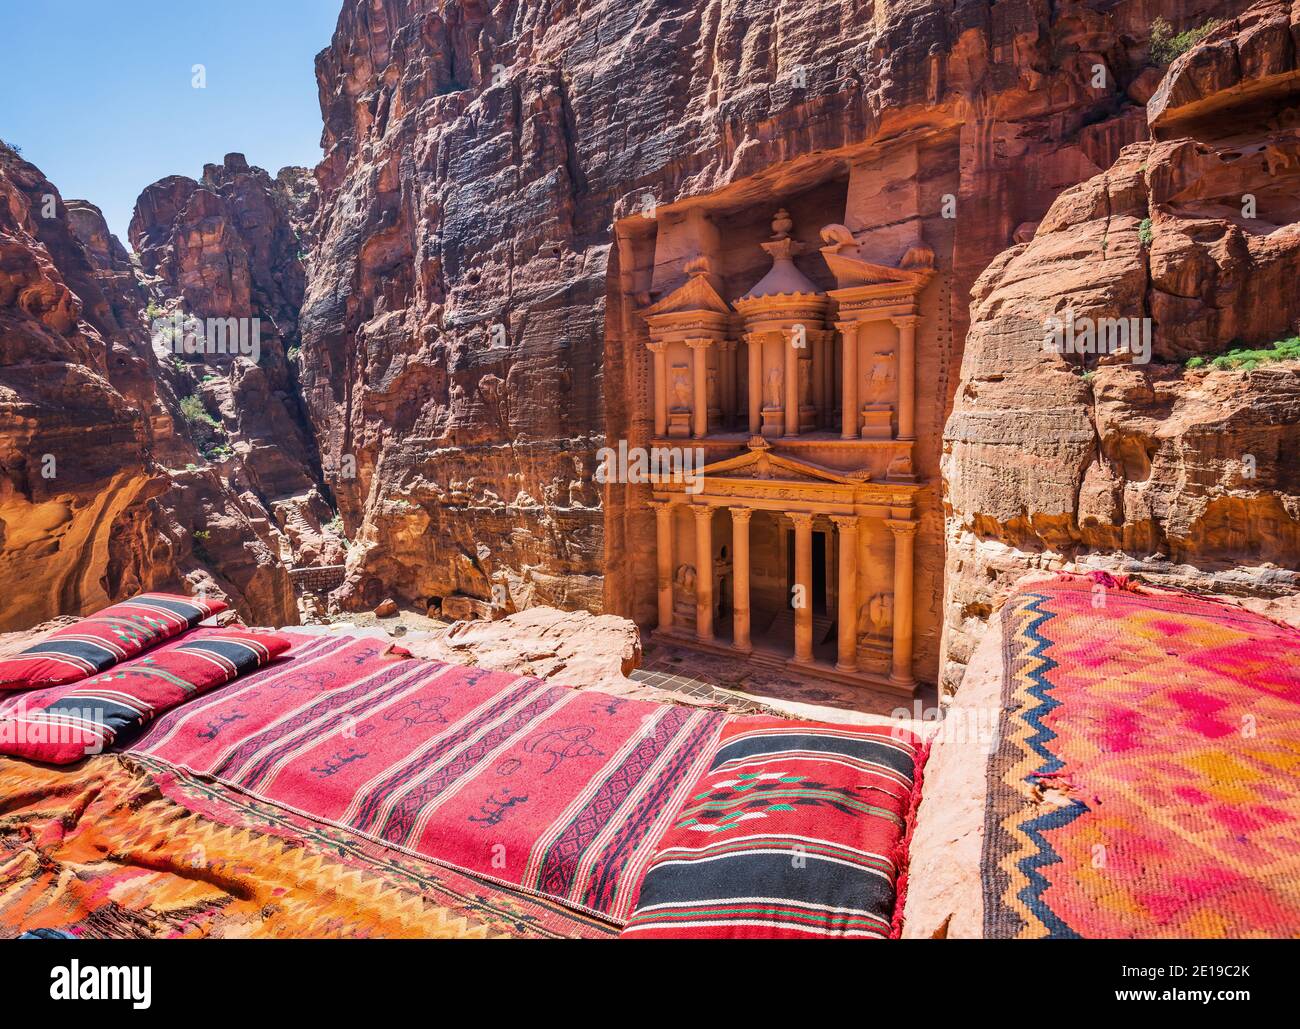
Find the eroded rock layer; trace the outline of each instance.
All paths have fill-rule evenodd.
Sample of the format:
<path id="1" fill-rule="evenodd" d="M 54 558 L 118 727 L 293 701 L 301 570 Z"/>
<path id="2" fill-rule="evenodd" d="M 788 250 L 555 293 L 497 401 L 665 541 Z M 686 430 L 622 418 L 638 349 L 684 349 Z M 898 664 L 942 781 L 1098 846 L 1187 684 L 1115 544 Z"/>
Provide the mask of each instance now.
<path id="1" fill-rule="evenodd" d="M 1110 167 L 1124 146 L 1147 137 L 1144 105 L 1162 76 L 1147 49 L 1152 19 L 1161 14 L 1183 29 L 1243 5 L 1137 0 L 1098 7 L 1020 2 L 783 3 L 712 0 L 673 6 L 619 0 L 481 5 L 428 0 L 347 1 L 331 46 L 317 58 L 327 155 L 317 171 L 323 193 L 302 325 L 304 395 L 353 547 L 343 604 L 371 604 L 389 588 L 408 600 L 504 610 L 537 602 L 621 613 L 655 624 L 654 521 L 644 487 L 593 483 L 598 445 L 644 445 L 651 429 L 650 356 L 639 310 L 682 284 L 694 256 L 666 234 L 701 213 L 719 220 L 713 257 L 741 288 L 777 207 L 785 204 L 814 244 L 823 213 L 857 211 L 852 231 L 865 257 L 893 266 L 919 241 L 935 252 L 936 278 L 923 302 L 914 473 L 932 488 L 917 501 L 921 526 L 916 545 L 916 674 L 932 681 L 939 672 L 944 531 L 937 485 L 942 429 L 955 387 L 973 281 L 1006 246 L 1030 233 L 1060 192 Z"/>
<path id="2" fill-rule="evenodd" d="M 7 147 L 0 147 L 0 462 L 4 473 L 0 481 L 0 628 L 24 628 L 55 615 L 87 613 L 144 589 L 172 589 L 226 596 L 245 618 L 275 625 L 297 621 L 292 591 L 265 510 L 255 495 L 237 490 L 219 468 L 202 459 L 179 411 L 177 393 L 153 349 L 143 313 L 147 298 L 130 260 L 93 204 L 64 200 L 38 170 Z"/>
<path id="3" fill-rule="evenodd" d="M 1297 9 L 1285 0 L 1267 0 L 1226 23 L 1173 64 L 1147 109 L 1155 141 L 1130 144 L 1106 171 L 1061 194 L 1030 240 L 1000 254 L 975 286 L 960 389 L 946 430 L 947 538 L 945 686 L 953 688 L 996 600 L 1028 567 L 1058 567 L 1071 560 L 1230 596 L 1283 618 L 1300 613 L 1300 361 L 1225 356 L 1230 350 L 1266 350 L 1300 334 L 1300 125 Z M 1043 345 L 1055 326 L 1113 332 L 1125 324 L 1132 330 L 1128 348 L 1108 354 L 1056 352 Z M 1137 353 L 1149 341 L 1149 362 Z"/>

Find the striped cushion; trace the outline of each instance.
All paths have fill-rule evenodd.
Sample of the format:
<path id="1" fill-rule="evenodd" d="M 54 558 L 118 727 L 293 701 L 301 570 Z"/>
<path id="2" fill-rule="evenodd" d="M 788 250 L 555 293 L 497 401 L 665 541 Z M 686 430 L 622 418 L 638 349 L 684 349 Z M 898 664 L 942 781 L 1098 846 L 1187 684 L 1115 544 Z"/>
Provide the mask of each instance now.
<path id="1" fill-rule="evenodd" d="M 71 689 L 52 689 L 57 696 L 30 707 L 24 703 L 9 709 L 0 721 L 0 753 L 55 764 L 68 764 L 127 740 L 156 715 L 262 666 L 287 651 L 294 641 L 291 637 L 277 633 L 200 629 L 179 640 L 92 678 Z"/>
<path id="2" fill-rule="evenodd" d="M 919 742 L 913 734 L 892 726 L 848 726 L 748 717 L 732 722 L 722 733 L 714 759 L 655 850 L 625 937 L 775 938 L 884 937 L 890 936 L 899 860 L 912 796 Z"/>
<path id="3" fill-rule="evenodd" d="M 112 606 L 54 633 L 41 642 L 0 663 L 0 690 L 19 690 L 68 684 L 104 670 L 188 629 L 225 609 L 227 605 L 220 600 L 198 600 L 165 593 L 149 593 Z"/>

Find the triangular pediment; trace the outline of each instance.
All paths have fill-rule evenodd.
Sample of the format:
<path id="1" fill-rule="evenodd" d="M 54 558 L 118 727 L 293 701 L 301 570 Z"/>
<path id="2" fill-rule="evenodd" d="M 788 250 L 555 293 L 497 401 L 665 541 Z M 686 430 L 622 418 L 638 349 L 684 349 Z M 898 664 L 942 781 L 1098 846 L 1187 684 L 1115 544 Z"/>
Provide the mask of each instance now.
<path id="1" fill-rule="evenodd" d="M 719 293 L 708 274 L 694 274 L 682 285 L 641 310 L 641 316 L 648 318 L 658 315 L 667 315 L 705 311 L 720 314 L 730 314 L 732 309 Z"/>
<path id="2" fill-rule="evenodd" d="M 705 479 L 756 479 L 791 482 L 806 482 L 812 484 L 856 486 L 864 481 L 816 464 L 773 452 L 767 448 L 754 448 L 744 454 L 703 466 L 698 474 Z"/>

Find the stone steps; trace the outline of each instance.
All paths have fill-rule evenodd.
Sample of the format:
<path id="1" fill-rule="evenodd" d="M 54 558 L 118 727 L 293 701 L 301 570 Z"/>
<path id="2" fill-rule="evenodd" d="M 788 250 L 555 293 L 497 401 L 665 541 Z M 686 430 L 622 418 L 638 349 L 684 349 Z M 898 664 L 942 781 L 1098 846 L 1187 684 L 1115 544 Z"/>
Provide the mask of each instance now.
<path id="1" fill-rule="evenodd" d="M 764 632 L 765 637 L 775 640 L 786 640 L 793 647 L 795 624 L 795 613 L 793 609 L 787 609 L 778 613 L 769 624 Z M 836 620 L 828 615 L 814 612 L 812 620 L 813 630 L 812 635 L 814 647 L 827 642 L 836 628 Z"/>

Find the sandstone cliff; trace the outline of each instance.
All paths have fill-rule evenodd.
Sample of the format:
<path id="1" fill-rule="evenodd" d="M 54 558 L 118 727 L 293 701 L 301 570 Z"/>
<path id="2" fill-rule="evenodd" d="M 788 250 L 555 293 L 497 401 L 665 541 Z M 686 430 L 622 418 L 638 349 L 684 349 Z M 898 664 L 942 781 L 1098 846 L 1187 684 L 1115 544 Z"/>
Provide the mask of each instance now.
<path id="1" fill-rule="evenodd" d="M 645 440 L 651 414 L 643 395 L 649 360 L 637 311 L 665 287 L 652 251 L 628 224 L 649 199 L 675 219 L 696 202 L 765 220 L 782 198 L 806 196 L 809 218 L 822 210 L 814 195 L 842 190 L 851 163 L 875 162 L 874 192 L 857 205 L 870 213 L 855 230 L 891 262 L 905 239 L 921 237 L 937 256 L 918 412 L 917 476 L 935 486 L 922 501 L 917 551 L 917 673 L 937 679 L 945 535 L 938 485 L 941 441 L 967 328 L 967 295 L 976 278 L 1018 235 L 1030 232 L 1060 192 L 1110 167 L 1123 146 L 1147 137 L 1144 106 L 1160 77 L 1147 52 L 1152 20 L 1162 14 L 1180 29 L 1241 8 L 1240 3 L 1139 0 L 1110 4 L 883 2 L 736 0 L 466 4 L 435 0 L 346 0 L 332 44 L 317 60 L 326 154 L 317 171 L 322 193 L 303 316 L 303 393 L 352 546 L 343 605 L 370 605 L 390 590 L 407 600 L 499 611 L 541 602 L 654 620 L 653 519 L 641 488 L 593 483 L 597 446 Z"/>
<path id="2" fill-rule="evenodd" d="M 287 573 L 279 567 L 265 512 L 199 456 L 192 440 L 178 430 L 177 400 L 155 355 L 141 314 L 146 298 L 123 247 L 109 233 L 97 208 L 83 201 L 64 202 L 55 187 L 11 149 L 0 146 L 0 468 L 0 583 L 4 592 L 0 628 L 24 628 L 55 615 L 87 613 L 143 589 L 203 590 L 228 597 L 245 618 L 278 624 L 297 620 Z"/>
<path id="3" fill-rule="evenodd" d="M 1226 23 L 1172 65 L 1147 108 L 1154 141 L 1130 144 L 1109 169 L 1060 195 L 1030 241 L 1003 252 L 976 283 L 961 382 L 945 439 L 947 553 L 944 685 L 954 689 L 997 596 L 1027 569 L 1071 562 L 1114 569 L 1237 598 L 1274 614 L 1300 613 L 1300 451 L 1300 360 L 1275 360 L 1290 351 L 1272 345 L 1300 335 L 1300 145 L 1296 48 L 1300 10 L 1285 0 L 1267 0 Z M 1150 362 L 1142 363 L 1131 354 L 1059 354 L 1043 348 L 1049 318 L 1071 313 L 1079 327 L 1105 319 L 1149 319 Z"/>
<path id="4" fill-rule="evenodd" d="M 304 169 L 286 168 L 274 179 L 238 154 L 229 154 L 220 165 L 208 164 L 200 180 L 175 175 L 150 185 L 140 195 L 129 231 L 152 299 L 150 313 L 164 322 L 191 319 L 200 326 L 226 322 L 259 346 L 252 356 L 220 352 L 221 338 L 202 340 L 211 346 L 176 346 L 179 335 L 166 329 L 161 336 L 179 352 L 165 358 L 175 391 L 189 400 L 184 413 L 206 456 L 220 465 L 223 475 L 267 510 L 282 539 L 275 557 L 288 565 L 342 563 L 345 544 L 330 525 L 335 514 L 321 479 L 314 437 L 307 424 L 298 387 L 299 316 L 307 278 L 306 261 L 316 201 L 315 181 Z"/>

